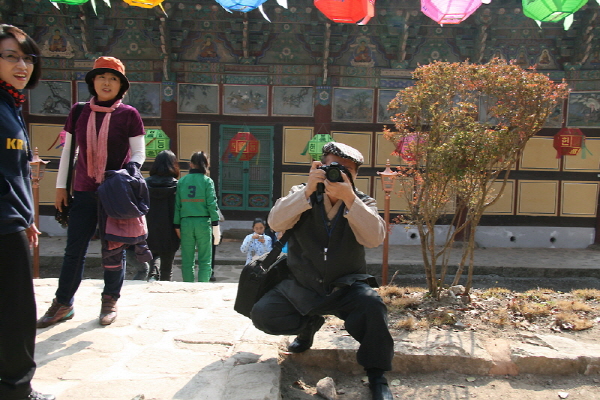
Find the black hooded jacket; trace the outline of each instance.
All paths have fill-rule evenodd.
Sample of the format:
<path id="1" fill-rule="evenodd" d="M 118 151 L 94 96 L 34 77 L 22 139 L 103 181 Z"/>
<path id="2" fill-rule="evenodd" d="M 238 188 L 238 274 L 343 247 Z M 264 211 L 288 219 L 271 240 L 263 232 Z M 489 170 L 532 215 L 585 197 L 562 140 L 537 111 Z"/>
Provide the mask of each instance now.
<path id="1" fill-rule="evenodd" d="M 177 180 L 171 177 L 154 175 L 146 178 L 146 181 L 150 195 L 150 209 L 146 216 L 148 228 L 148 234 L 147 243 L 151 251 L 156 254 L 176 252 L 180 245 L 180 241 L 176 233 L 173 225 L 175 202 L 175 197 L 177 186 Z"/>

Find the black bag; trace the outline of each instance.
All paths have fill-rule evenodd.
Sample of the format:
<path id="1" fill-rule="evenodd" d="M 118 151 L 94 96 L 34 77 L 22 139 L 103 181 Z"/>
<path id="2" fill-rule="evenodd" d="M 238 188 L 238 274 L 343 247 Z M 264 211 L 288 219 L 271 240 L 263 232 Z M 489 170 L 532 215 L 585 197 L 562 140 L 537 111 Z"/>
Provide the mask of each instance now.
<path id="1" fill-rule="evenodd" d="M 73 201 L 72 197 L 69 193 L 68 198 L 68 204 L 66 207 L 63 203 L 62 210 L 61 212 L 58 208 L 55 211 L 55 220 L 62 226 L 60 227 L 67 228 L 68 226 L 68 221 L 70 209 Z"/>
<path id="2" fill-rule="evenodd" d="M 250 318 L 251 311 L 255 303 L 261 299 L 267 292 L 280 282 L 288 277 L 287 255 L 280 255 L 281 251 L 287 240 L 291 231 L 288 230 L 279 241 L 275 242 L 272 251 L 257 258 L 252 261 L 244 267 L 240 275 L 237 294 L 234 306 L 234 310 L 243 315 Z"/>
<path id="3" fill-rule="evenodd" d="M 76 148 L 75 139 L 74 135 L 72 135 L 71 146 L 69 156 L 69 162 L 67 179 L 66 188 L 67 188 L 68 204 L 67 206 L 63 205 L 62 210 L 56 209 L 55 215 L 55 219 L 63 228 L 67 228 L 68 224 L 69 214 L 73 199 L 71 193 L 71 185 L 73 173 L 75 149 Z M 72 122 L 73 130 L 84 106 L 87 103 L 79 102 L 73 112 L 72 118 Z"/>

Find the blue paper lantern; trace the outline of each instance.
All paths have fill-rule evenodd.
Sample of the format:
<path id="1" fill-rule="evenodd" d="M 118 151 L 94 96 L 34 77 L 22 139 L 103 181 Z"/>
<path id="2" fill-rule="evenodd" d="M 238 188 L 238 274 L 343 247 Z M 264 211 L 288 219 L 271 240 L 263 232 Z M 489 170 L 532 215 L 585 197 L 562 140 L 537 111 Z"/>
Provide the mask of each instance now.
<path id="1" fill-rule="evenodd" d="M 216 0 L 223 8 L 230 12 L 236 11 L 243 12 L 248 12 L 253 10 L 257 8 L 261 5 L 267 1 L 265 0 Z"/>

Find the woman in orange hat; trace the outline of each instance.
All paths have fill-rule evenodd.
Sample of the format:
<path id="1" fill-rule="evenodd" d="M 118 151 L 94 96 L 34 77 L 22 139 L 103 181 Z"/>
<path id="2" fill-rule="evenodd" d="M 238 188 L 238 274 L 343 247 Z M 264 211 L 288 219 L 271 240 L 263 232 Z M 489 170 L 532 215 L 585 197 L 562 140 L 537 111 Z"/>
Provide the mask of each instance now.
<path id="1" fill-rule="evenodd" d="M 89 243 L 95 233 L 98 222 L 98 200 L 96 192 L 103 180 L 105 171 L 122 169 L 129 163 L 136 163 L 139 170 L 145 159 L 144 125 L 138 111 L 133 107 L 122 103 L 122 99 L 129 87 L 129 82 L 125 74 L 125 67 L 119 59 L 112 57 L 101 57 L 96 60 L 93 68 L 85 77 L 90 92 L 94 97 L 79 110 L 77 105 L 73 106 L 63 131 L 65 139 L 57 178 L 55 207 L 60 210 L 69 205 L 69 196 L 67 190 L 67 176 L 74 171 L 72 203 L 69 213 L 69 221 L 67 233 L 67 242 L 56 296 L 48 310 L 37 322 L 37 328 L 43 328 L 74 317 L 74 296 L 79 286 L 83 276 L 85 258 Z M 109 325 L 116 319 L 117 311 L 116 303 L 119 297 L 125 274 L 124 256 L 120 268 L 104 268 L 104 289 L 102 293 L 102 304 L 99 319 L 100 324 Z M 71 146 L 75 146 L 79 149 L 77 162 L 73 171 L 69 171 Z"/>

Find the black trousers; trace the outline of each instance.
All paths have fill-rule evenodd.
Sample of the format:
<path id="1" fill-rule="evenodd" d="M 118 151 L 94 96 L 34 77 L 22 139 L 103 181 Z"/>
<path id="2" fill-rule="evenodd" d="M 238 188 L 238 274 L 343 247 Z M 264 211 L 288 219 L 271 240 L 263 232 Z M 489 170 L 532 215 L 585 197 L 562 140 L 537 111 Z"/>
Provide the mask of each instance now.
<path id="1" fill-rule="evenodd" d="M 28 240 L 24 230 L 20 232 L 0 235 L 0 399 L 5 400 L 23 399 L 28 396 L 31 391 L 30 383 L 34 375 L 36 367 L 34 360 L 34 355 L 36 328 L 36 306 L 32 279 L 31 260 Z"/>
<path id="2" fill-rule="evenodd" d="M 311 316 L 318 315 L 334 315 L 343 320 L 347 331 L 360 345 L 357 354 L 357 362 L 366 369 L 376 368 L 386 371 L 392 370 L 392 360 L 394 353 L 394 342 L 387 325 L 387 308 L 376 291 L 363 282 L 355 282 L 352 286 L 341 289 L 333 293 L 306 316 L 301 315 L 280 290 L 277 286 L 255 304 L 252 310 L 252 319 L 255 326 L 266 333 L 276 335 L 297 335 L 305 329 Z"/>

